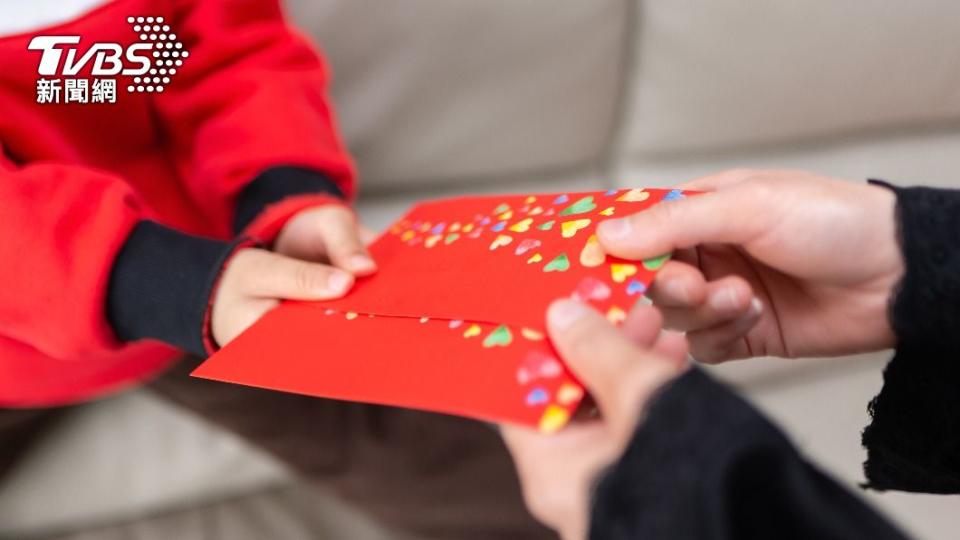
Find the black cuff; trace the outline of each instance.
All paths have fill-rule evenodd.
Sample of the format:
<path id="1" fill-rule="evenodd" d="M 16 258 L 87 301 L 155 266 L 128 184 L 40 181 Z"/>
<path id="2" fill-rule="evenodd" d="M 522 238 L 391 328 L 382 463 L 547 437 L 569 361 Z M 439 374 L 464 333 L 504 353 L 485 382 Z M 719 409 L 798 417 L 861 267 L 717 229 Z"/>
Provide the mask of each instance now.
<path id="1" fill-rule="evenodd" d="M 960 291 L 960 191 L 919 187 L 899 188 L 882 182 L 870 180 L 895 191 L 897 198 L 897 217 L 901 247 L 905 264 L 905 273 L 891 303 L 890 320 L 898 340 L 896 354 L 884 371 L 883 389 L 870 403 L 871 424 L 863 431 L 862 442 L 867 451 L 864 472 L 870 488 L 939 493 L 960 493 L 960 394 Z"/>
<path id="2" fill-rule="evenodd" d="M 141 221 L 134 228 L 118 255 L 113 266 L 107 292 L 107 316 L 118 338 L 123 341 L 155 339 L 199 356 L 206 356 L 204 344 L 204 325 L 209 299 L 224 262 L 233 251 L 236 244 L 189 235 L 151 221 Z"/>
<path id="3" fill-rule="evenodd" d="M 699 511 L 715 509 L 733 501 L 709 501 L 707 492 L 722 488 L 724 469 L 747 447 L 759 454 L 766 448 L 774 448 L 778 452 L 793 452 L 788 442 L 748 404 L 694 367 L 663 389 L 650 405 L 645 419 L 619 462 L 602 477 L 595 491 L 590 533 L 591 539 L 664 538 L 704 538 L 715 537 L 707 531 L 717 525 L 706 519 L 717 516 L 695 515 Z"/>
<path id="4" fill-rule="evenodd" d="M 933 350 L 951 349 L 955 351 L 960 349 L 960 277 L 960 190 L 919 187 L 900 188 L 879 180 L 870 180 L 870 183 L 891 189 L 897 196 L 896 218 L 898 223 L 900 240 L 905 266 L 904 276 L 894 296 L 890 314 L 892 326 L 900 343 L 925 346 Z"/>
<path id="5" fill-rule="evenodd" d="M 260 174 L 243 189 L 238 198 L 233 225 L 234 234 L 240 234 L 268 205 L 276 203 L 290 196 L 306 194 L 328 194 L 341 199 L 345 197 L 336 183 L 323 174 L 313 170 L 290 166 L 277 166 L 269 169 Z"/>
<path id="6" fill-rule="evenodd" d="M 745 540 L 783 538 L 903 539 L 900 533 L 851 494 L 803 460 L 781 432 L 748 403 L 698 369 L 692 369 L 665 388 L 649 407 L 646 416 L 621 459 L 600 479 L 594 494 L 589 538 L 606 540 L 633 539 Z"/>

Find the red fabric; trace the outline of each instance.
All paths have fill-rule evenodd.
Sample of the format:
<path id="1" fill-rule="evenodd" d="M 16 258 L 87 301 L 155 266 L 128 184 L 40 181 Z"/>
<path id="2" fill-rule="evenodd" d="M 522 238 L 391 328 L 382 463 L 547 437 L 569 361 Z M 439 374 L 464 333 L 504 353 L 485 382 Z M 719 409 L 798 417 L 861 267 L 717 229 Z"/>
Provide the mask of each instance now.
<path id="1" fill-rule="evenodd" d="M 222 238 L 229 237 L 236 195 L 259 172 L 273 165 L 294 165 L 317 169 L 336 180 L 344 193 L 353 194 L 353 167 L 337 135 L 325 92 L 326 72 L 313 47 L 286 24 L 276 0 L 171 1 L 118 0 L 59 26 L 0 38 L 0 214 L 0 376 L 0 406 L 44 406 L 88 399 L 141 380 L 163 368 L 176 352 L 161 344 L 144 342 L 126 346 L 117 342 L 105 318 L 105 294 L 113 259 L 134 224 L 141 219 L 153 219 L 186 232 Z M 26 50 L 31 37 L 42 34 L 80 35 L 82 49 L 97 41 L 131 44 L 136 38 L 126 19 L 130 15 L 163 16 L 190 55 L 162 94 L 127 93 L 130 77 L 118 77 L 117 104 L 35 104 L 39 52 Z"/>

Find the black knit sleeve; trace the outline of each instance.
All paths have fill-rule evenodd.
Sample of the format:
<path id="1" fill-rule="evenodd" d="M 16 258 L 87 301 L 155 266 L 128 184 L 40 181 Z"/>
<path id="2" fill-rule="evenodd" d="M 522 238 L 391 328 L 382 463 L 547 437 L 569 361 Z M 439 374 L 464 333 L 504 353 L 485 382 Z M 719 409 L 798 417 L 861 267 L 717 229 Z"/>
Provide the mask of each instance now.
<path id="1" fill-rule="evenodd" d="M 780 432 L 747 403 L 697 369 L 690 371 L 665 389 L 649 408 L 646 420 L 636 432 L 624 455 L 600 480 L 595 490 L 590 530 L 591 539 L 696 540 L 813 539 L 881 540 L 904 539 L 904 535 L 860 500 L 803 459 Z"/>
<path id="2" fill-rule="evenodd" d="M 960 191 L 917 187 L 901 188 L 874 181 L 896 191 L 901 246 L 906 271 L 891 304 L 890 319 L 898 341 L 896 353 L 884 372 L 884 387 L 869 405 L 873 421 L 862 434 L 868 457 L 864 465 L 867 487 L 933 493 L 960 493 Z"/>
<path id="3" fill-rule="evenodd" d="M 107 291 L 106 314 L 118 338 L 127 342 L 148 339 L 158 340 L 198 356 L 206 356 L 204 341 L 204 323 L 210 296 L 224 262 L 244 239 L 227 242 L 190 235 L 152 221 L 142 221 L 135 226 L 118 255 L 113 265 Z"/>
<path id="4" fill-rule="evenodd" d="M 343 193 L 334 181 L 321 172 L 293 166 L 276 166 L 264 171 L 247 184 L 238 197 L 233 225 L 234 234 L 240 234 L 268 205 L 276 203 L 288 197 L 307 194 L 326 194 L 341 199 L 345 198 Z"/>

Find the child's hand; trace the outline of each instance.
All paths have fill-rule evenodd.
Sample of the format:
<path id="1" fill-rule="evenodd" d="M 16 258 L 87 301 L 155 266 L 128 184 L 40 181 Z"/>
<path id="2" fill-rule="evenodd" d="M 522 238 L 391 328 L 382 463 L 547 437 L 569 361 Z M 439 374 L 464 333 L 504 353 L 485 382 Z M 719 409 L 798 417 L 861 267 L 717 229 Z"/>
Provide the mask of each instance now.
<path id="1" fill-rule="evenodd" d="M 371 274 L 376 271 L 376 265 L 364 246 L 363 233 L 352 211 L 342 206 L 330 204 L 302 211 L 287 222 L 274 243 L 274 251 L 259 249 L 241 249 L 230 259 L 221 276 L 211 310 L 211 334 L 218 345 L 225 345 L 283 300 L 324 300 L 343 296 L 354 285 L 354 277 Z"/>
<path id="2" fill-rule="evenodd" d="M 365 247 L 365 237 L 370 235 L 357 222 L 355 215 L 349 208 L 335 204 L 329 204 L 302 211 L 287 222 L 274 243 L 274 251 L 298 259 L 317 262 L 328 262 L 357 276 L 369 275 L 376 271 L 376 266 Z"/>

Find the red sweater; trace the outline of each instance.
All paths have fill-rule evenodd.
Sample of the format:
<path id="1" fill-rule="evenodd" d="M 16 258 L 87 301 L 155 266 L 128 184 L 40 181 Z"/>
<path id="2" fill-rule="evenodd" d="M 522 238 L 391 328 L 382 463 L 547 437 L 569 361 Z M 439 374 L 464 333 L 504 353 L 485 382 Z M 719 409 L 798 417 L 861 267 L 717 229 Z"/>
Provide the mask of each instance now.
<path id="1" fill-rule="evenodd" d="M 238 196 L 262 172 L 281 165 L 321 172 L 349 196 L 353 190 L 353 169 L 335 130 L 325 89 L 326 71 L 315 49 L 285 22 L 276 0 L 166 1 L 117 0 L 69 22 L 27 34 L 0 37 L 0 289 L 0 407 L 54 405 L 92 398 L 144 380 L 165 367 L 177 353 L 174 348 L 151 340 L 123 343 L 109 322 L 105 308 L 114 263 L 135 227 L 151 219 L 176 231 L 220 239 L 231 238 Z M 94 42 L 134 43 L 138 39 L 126 17 L 139 15 L 162 16 L 189 54 L 162 93 L 132 93 L 125 90 L 132 77 L 117 76 L 116 104 L 37 104 L 39 51 L 28 51 L 28 44 L 35 35 L 81 35 L 78 57 Z M 91 77 L 88 65 L 76 77 Z"/>

